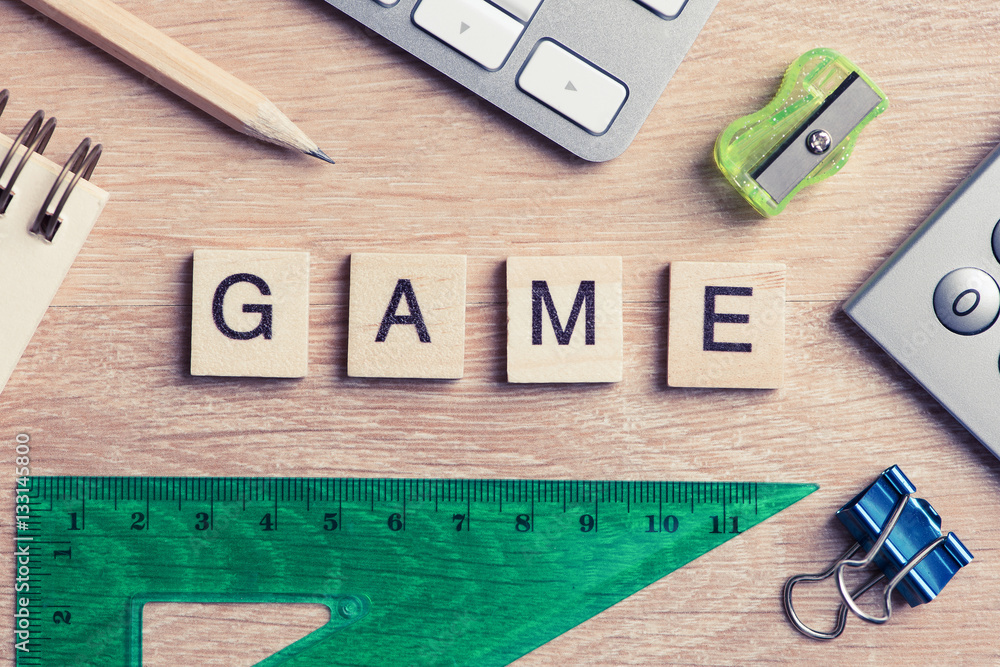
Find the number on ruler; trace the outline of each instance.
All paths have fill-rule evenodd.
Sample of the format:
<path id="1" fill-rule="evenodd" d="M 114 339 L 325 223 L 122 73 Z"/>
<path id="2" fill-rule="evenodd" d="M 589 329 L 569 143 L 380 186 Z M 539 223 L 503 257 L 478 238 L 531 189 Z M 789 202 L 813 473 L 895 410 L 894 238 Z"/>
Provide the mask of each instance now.
<path id="1" fill-rule="evenodd" d="M 673 515 L 668 515 L 662 519 L 662 532 L 675 533 L 679 526 L 679 521 L 677 517 Z M 646 515 L 648 522 L 648 527 L 645 532 L 653 533 L 654 532 L 661 532 L 661 528 L 657 527 L 657 519 L 656 515 Z"/>
<path id="2" fill-rule="evenodd" d="M 718 515 L 714 515 L 710 517 L 712 519 L 713 527 L 711 533 L 722 533 L 726 532 L 724 529 L 720 530 L 720 523 Z M 732 528 L 730 532 L 735 534 L 740 532 L 738 525 L 738 516 L 734 516 L 732 519 Z"/>

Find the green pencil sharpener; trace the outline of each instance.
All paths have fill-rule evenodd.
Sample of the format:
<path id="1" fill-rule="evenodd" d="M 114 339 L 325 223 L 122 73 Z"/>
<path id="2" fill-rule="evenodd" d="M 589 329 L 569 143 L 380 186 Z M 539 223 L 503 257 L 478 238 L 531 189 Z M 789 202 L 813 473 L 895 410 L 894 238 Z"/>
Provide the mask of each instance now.
<path id="1" fill-rule="evenodd" d="M 714 154 L 715 162 L 727 179 L 758 212 L 769 217 L 781 212 L 798 191 L 839 171 L 851 155 L 859 134 L 868 123 L 887 108 L 888 100 L 879 88 L 858 68 L 845 57 L 830 49 L 819 48 L 808 51 L 793 62 L 785 74 L 774 99 L 758 112 L 739 118 L 728 126 L 717 139 Z"/>

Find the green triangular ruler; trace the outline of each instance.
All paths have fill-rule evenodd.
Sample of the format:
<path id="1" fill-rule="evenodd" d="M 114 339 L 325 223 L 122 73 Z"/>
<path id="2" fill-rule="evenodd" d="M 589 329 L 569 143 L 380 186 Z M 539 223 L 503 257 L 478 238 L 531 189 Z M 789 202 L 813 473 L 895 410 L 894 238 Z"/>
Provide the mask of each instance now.
<path id="1" fill-rule="evenodd" d="M 331 622 L 260 663 L 264 666 L 314 667 L 340 665 L 505 665 L 800 500 L 818 487 L 808 484 L 382 479 L 156 478 L 61 478 L 29 479 L 29 519 L 19 523 L 17 548 L 31 552 L 28 599 L 29 629 L 18 637 L 18 665 L 115 664 L 141 666 L 142 607 L 149 601 L 323 603 L 331 610 Z"/>

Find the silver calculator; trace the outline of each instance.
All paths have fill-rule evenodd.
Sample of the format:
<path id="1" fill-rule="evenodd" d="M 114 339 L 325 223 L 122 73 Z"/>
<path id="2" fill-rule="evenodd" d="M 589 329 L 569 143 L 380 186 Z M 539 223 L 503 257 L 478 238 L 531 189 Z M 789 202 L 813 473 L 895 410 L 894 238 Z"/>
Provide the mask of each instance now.
<path id="1" fill-rule="evenodd" d="M 620 155 L 630 144 L 719 0 L 327 0 L 330 4 L 422 60 L 501 109 L 587 161 L 605 161 Z"/>
<path id="2" fill-rule="evenodd" d="M 1000 456 L 1000 304 L 1000 147 L 996 148 L 885 263 L 844 306 L 846 313 L 995 455 Z"/>

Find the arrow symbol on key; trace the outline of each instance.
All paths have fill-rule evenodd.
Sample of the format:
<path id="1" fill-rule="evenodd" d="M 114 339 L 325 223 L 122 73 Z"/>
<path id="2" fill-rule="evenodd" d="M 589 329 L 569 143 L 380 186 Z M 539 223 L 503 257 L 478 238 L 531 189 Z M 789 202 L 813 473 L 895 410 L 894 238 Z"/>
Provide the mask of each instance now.
<path id="1" fill-rule="evenodd" d="M 577 90 L 570 80 L 565 87 L 566 90 L 573 91 L 577 91 Z"/>
<path id="2" fill-rule="evenodd" d="M 470 28 L 471 27 L 467 24 L 463 22 L 461 22 L 460 27 L 460 34 L 462 34 Z"/>

